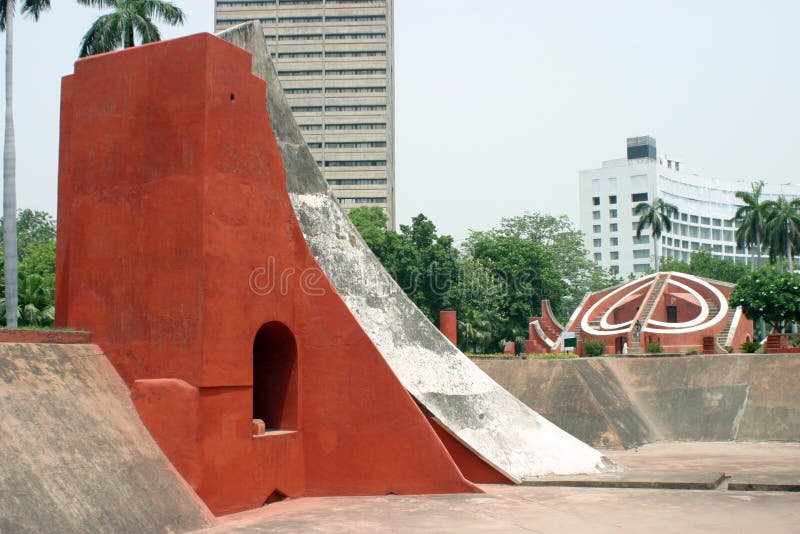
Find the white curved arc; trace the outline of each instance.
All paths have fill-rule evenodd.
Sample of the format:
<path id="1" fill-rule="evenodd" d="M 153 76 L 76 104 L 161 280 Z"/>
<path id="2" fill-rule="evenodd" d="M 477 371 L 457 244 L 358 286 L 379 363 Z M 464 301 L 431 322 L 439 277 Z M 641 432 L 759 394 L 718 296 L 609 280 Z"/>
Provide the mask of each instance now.
<path id="1" fill-rule="evenodd" d="M 701 296 L 699 293 L 690 287 L 678 281 L 669 280 L 668 283 L 676 286 L 690 293 L 699 303 L 701 309 L 699 315 L 692 320 L 676 323 L 672 323 L 654 320 L 649 320 L 646 325 L 652 325 L 670 328 L 671 330 L 683 328 L 688 328 L 704 322 L 708 319 L 709 311 L 708 303 Z"/>
<path id="2" fill-rule="evenodd" d="M 533 325 L 537 333 L 546 344 L 552 349 L 557 345 L 557 341 L 551 340 L 544 332 L 540 325 L 539 321 L 537 320 L 530 323 L 530 325 Z"/>
<path id="3" fill-rule="evenodd" d="M 725 346 L 732 346 L 734 337 L 743 313 L 741 306 L 737 306 L 733 315 L 731 323 L 731 327 L 729 330 L 727 337 L 725 341 Z"/>
<path id="4" fill-rule="evenodd" d="M 627 333 L 628 332 L 628 328 L 606 331 L 601 331 L 591 327 L 588 322 L 588 317 L 592 316 L 593 312 L 604 302 L 611 297 L 629 288 L 633 285 L 639 284 L 651 278 L 655 278 L 658 273 L 654 273 L 627 283 L 614 290 L 603 297 L 590 307 L 588 311 L 584 313 L 581 319 L 581 331 L 596 336 L 604 336 Z"/>
<path id="5" fill-rule="evenodd" d="M 667 328 L 652 328 L 645 326 L 642 331 L 653 333 L 676 334 L 695 332 L 702 330 L 718 323 L 727 315 L 728 309 L 728 303 L 726 298 L 717 288 L 701 279 L 692 275 L 672 273 L 673 275 L 690 280 L 703 286 L 711 292 L 720 304 L 720 310 L 714 318 L 704 323 L 693 327 L 673 329 Z"/>
<path id="6" fill-rule="evenodd" d="M 610 329 L 627 327 L 633 324 L 634 318 L 627 322 L 610 324 L 608 321 L 608 316 L 620 306 L 617 304 L 608 309 L 601 318 L 600 325 L 603 329 Z M 645 289 L 653 285 L 655 281 L 651 281 L 632 290 L 621 298 L 618 300 L 623 300 L 628 297 L 634 295 L 641 290 Z"/>

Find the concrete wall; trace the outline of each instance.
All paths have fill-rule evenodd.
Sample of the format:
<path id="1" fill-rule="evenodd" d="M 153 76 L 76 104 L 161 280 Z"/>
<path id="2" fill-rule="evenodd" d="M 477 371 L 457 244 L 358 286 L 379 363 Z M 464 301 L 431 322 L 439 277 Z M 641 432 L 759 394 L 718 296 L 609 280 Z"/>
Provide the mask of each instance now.
<path id="1" fill-rule="evenodd" d="M 700 355 L 681 357 L 637 358 L 586 358 L 571 360 L 476 360 L 477 365 L 526 404 L 578 438 L 598 447 L 627 448 L 662 440 L 683 441 L 800 441 L 800 385 L 796 379 L 800 372 L 800 357 L 793 355 Z"/>

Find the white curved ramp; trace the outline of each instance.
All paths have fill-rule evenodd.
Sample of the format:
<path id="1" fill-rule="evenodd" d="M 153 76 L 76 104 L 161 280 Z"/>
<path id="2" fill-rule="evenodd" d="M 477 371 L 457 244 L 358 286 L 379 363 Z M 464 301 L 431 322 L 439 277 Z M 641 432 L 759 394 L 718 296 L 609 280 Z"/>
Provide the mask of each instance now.
<path id="1" fill-rule="evenodd" d="M 611 468 L 613 464 L 600 453 L 557 427 L 526 406 L 492 380 L 444 337 L 405 295 L 371 252 L 329 191 L 326 182 L 302 136 L 281 88 L 258 22 L 252 21 L 217 34 L 222 38 L 253 54 L 253 73 L 266 81 L 269 116 L 285 167 L 287 188 L 298 220 L 308 246 L 322 269 L 410 394 L 433 415 L 444 428 L 482 459 L 512 480 L 521 481 L 538 476 L 597 472 Z"/>

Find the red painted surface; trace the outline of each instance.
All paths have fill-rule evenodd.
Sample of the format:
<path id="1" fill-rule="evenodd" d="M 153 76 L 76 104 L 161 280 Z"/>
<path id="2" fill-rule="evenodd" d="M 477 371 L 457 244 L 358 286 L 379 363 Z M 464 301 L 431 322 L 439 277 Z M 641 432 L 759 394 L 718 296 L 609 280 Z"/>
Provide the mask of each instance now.
<path id="1" fill-rule="evenodd" d="M 92 332 L 76 331 L 42 330 L 12 329 L 0 329 L 0 342 L 5 343 L 43 343 L 66 344 L 83 344 L 92 343 Z"/>
<path id="2" fill-rule="evenodd" d="M 769 334 L 765 346 L 765 352 L 770 354 L 781 353 L 791 354 L 800 353 L 800 347 L 795 347 L 791 345 L 790 338 L 794 336 L 790 334 Z"/>
<path id="3" fill-rule="evenodd" d="M 554 340 L 559 337 L 563 329 L 563 325 L 561 325 L 553 314 L 549 299 L 543 299 L 541 302 L 541 317 L 538 318 L 541 327 L 547 336 Z"/>
<path id="4" fill-rule="evenodd" d="M 514 482 L 503 475 L 484 461 L 450 434 L 431 418 L 429 418 L 430 424 L 443 443 L 465 477 L 472 482 L 479 484 L 512 484 Z"/>
<path id="5" fill-rule="evenodd" d="M 457 312 L 448 310 L 440 310 L 440 324 L 439 328 L 443 335 L 455 345 L 457 346 Z"/>
<path id="6" fill-rule="evenodd" d="M 507 341 L 504 346 L 504 348 L 503 353 L 507 355 L 515 355 L 515 346 L 516 346 L 514 341 Z"/>
<path id="7" fill-rule="evenodd" d="M 356 494 L 478 492 L 463 476 L 424 416 L 349 311 L 307 249 L 286 193 L 284 170 L 266 113 L 263 82 L 250 74 L 251 58 L 247 53 L 206 33 L 81 60 L 62 86 L 57 283 L 57 325 L 90 329 L 133 392 L 140 415 L 168 456 L 214 512 L 220 514 L 261 506 L 275 490 L 287 496 Z M 253 415 L 261 410 L 276 417 L 282 432 L 253 436 Z M 257 358 L 266 357 L 265 375 L 254 384 L 254 343 Z M 266 340 L 256 338 L 263 325 L 275 326 Z M 254 395 L 269 406 L 254 406 Z"/>

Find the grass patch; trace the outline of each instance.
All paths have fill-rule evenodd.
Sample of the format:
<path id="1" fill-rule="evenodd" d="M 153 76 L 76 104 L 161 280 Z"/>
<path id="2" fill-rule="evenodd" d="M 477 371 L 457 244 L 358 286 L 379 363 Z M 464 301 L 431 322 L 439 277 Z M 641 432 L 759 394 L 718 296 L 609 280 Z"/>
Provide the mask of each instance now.
<path id="1" fill-rule="evenodd" d="M 532 354 L 526 355 L 530 358 L 546 360 L 563 359 L 572 359 L 580 357 L 576 354 L 572 353 L 545 353 L 541 354 Z"/>
<path id="2" fill-rule="evenodd" d="M 42 326 L 20 326 L 16 328 L 8 328 L 4 326 L 0 326 L 0 330 L 9 331 L 15 331 L 19 330 L 24 331 L 43 331 L 66 332 L 85 332 L 85 331 L 72 328 L 64 327 Z"/>
<path id="3" fill-rule="evenodd" d="M 472 353 L 464 353 L 471 358 L 491 358 L 514 359 L 518 358 L 527 359 L 540 359 L 544 360 L 565 359 L 572 359 L 580 357 L 573 353 L 551 353 L 523 354 L 518 356 L 502 353 L 476 354 Z"/>

